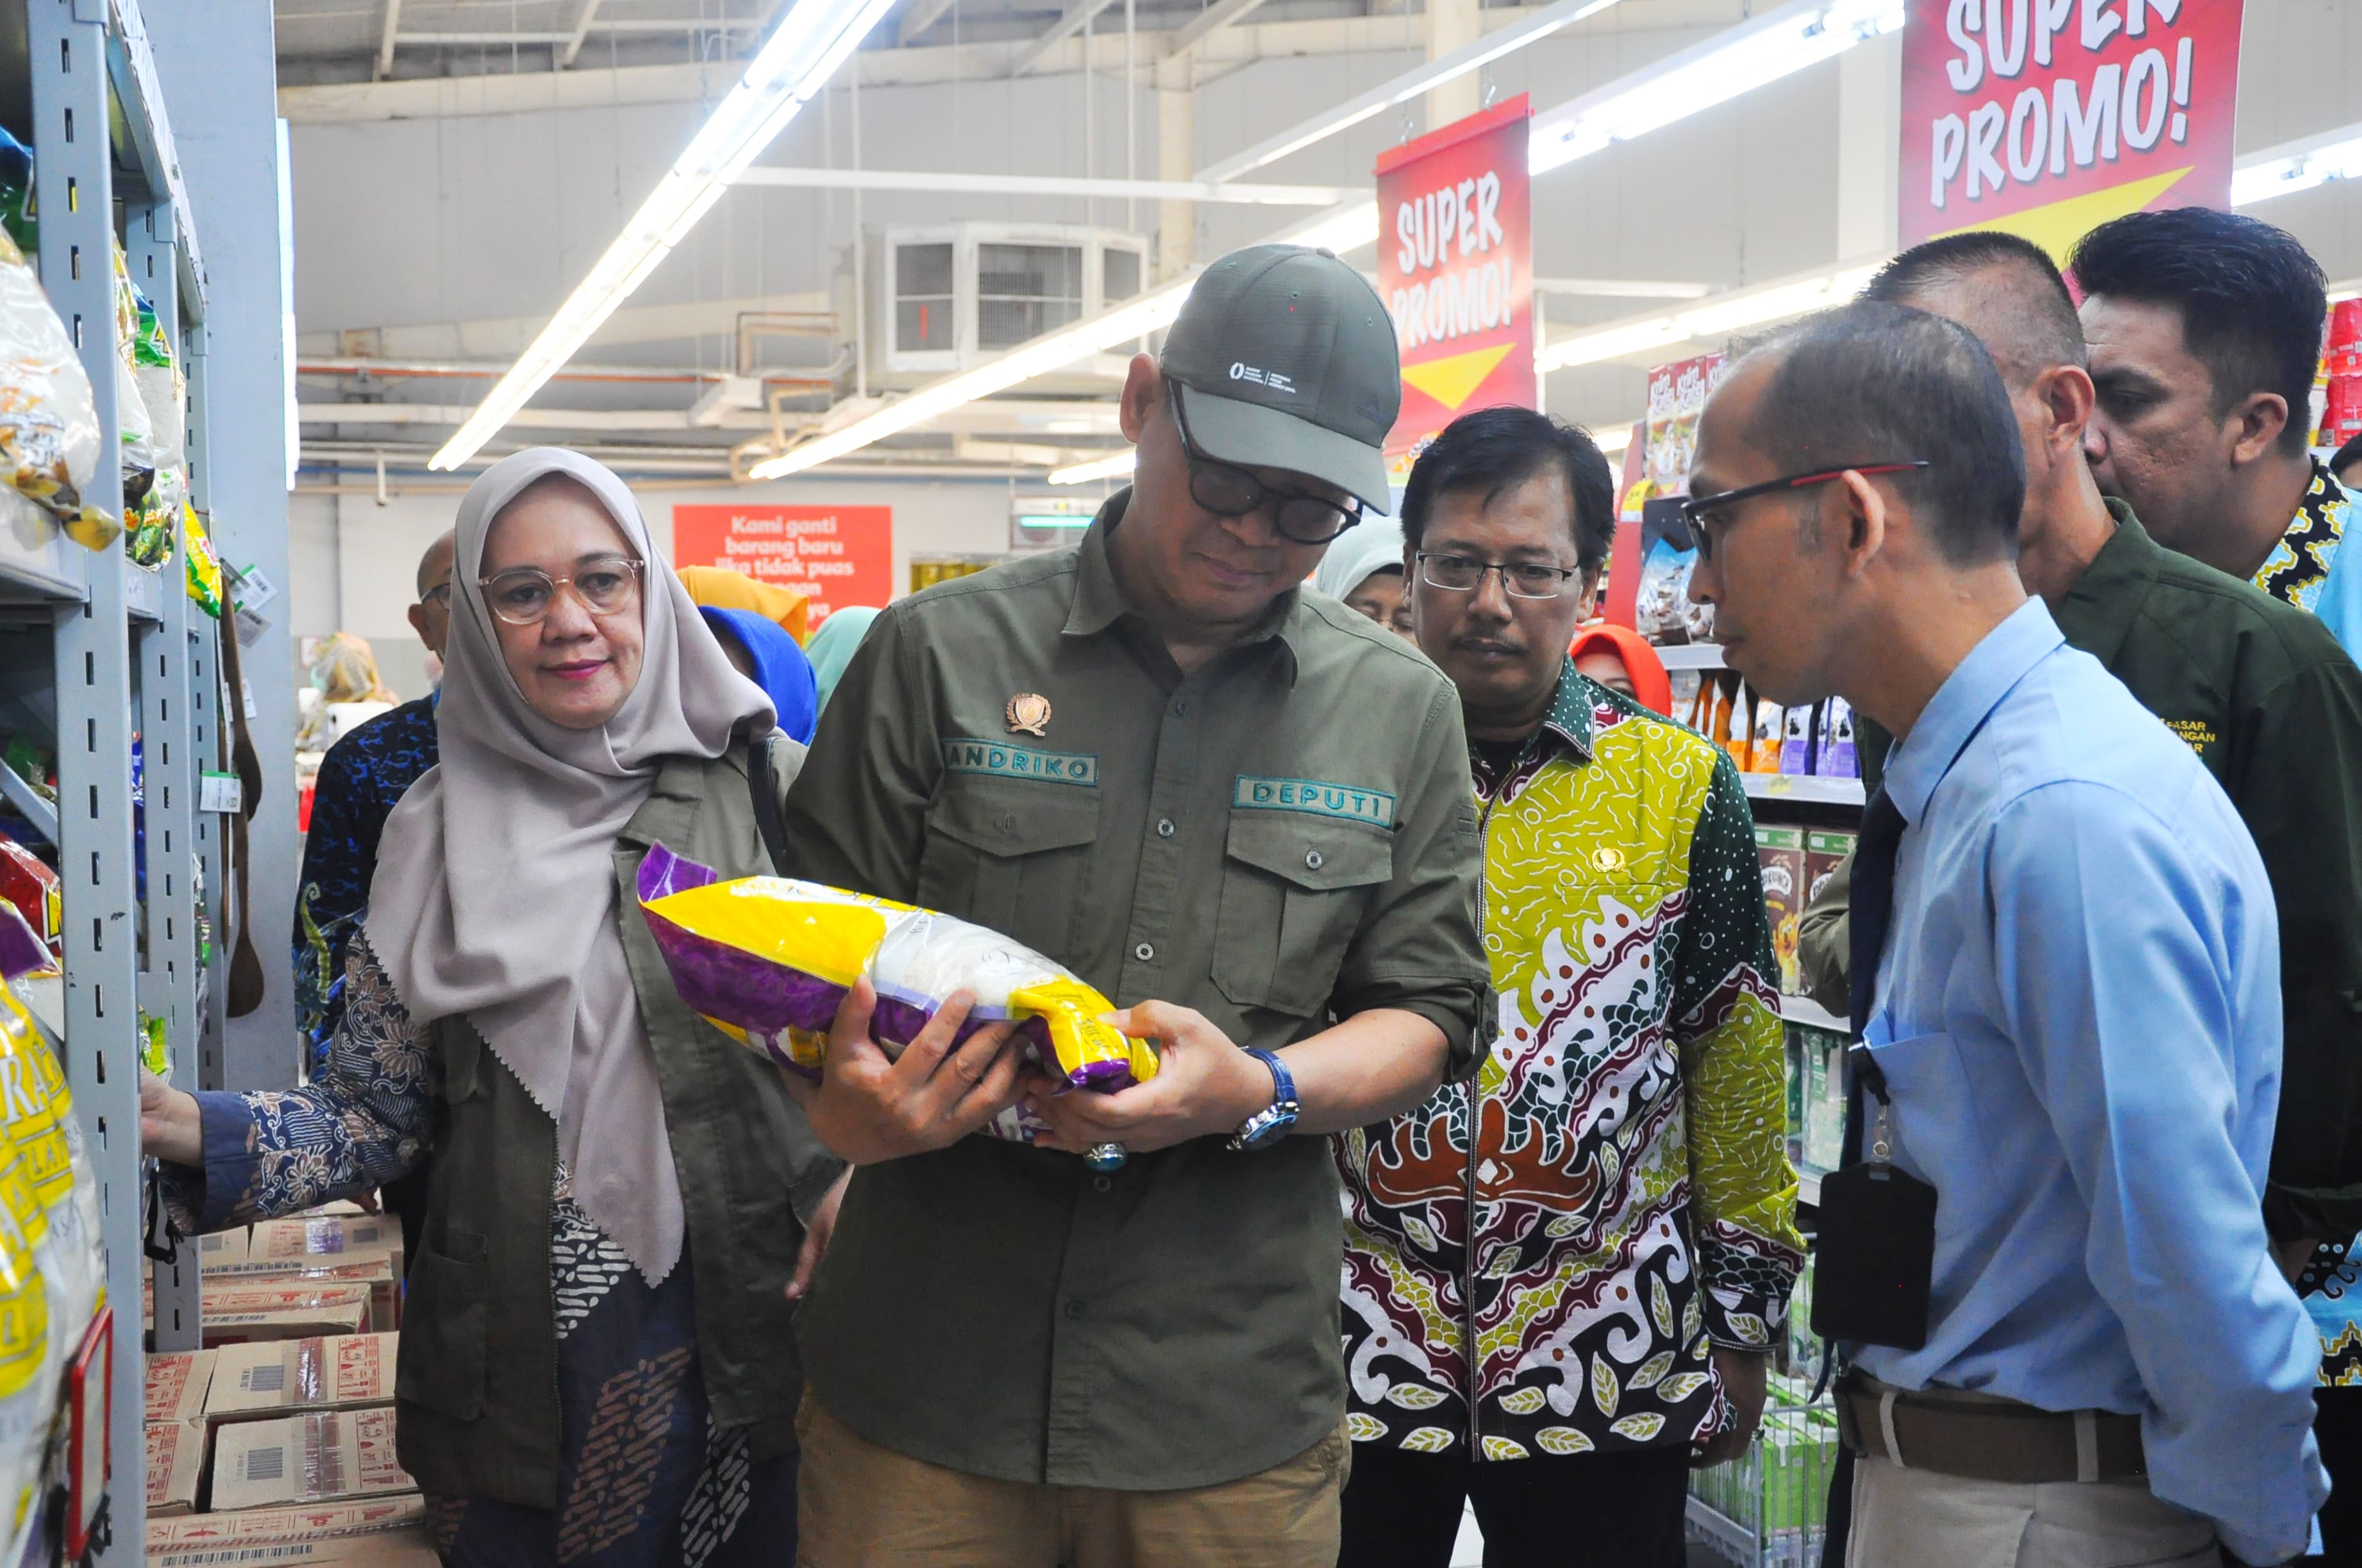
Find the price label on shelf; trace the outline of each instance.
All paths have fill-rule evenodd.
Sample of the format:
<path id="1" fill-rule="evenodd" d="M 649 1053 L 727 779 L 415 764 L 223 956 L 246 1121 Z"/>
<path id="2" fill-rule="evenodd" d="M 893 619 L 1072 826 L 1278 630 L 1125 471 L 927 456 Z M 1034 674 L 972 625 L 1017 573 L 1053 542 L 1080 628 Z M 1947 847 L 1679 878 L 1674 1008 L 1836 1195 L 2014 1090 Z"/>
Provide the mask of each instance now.
<path id="1" fill-rule="evenodd" d="M 201 774 L 198 810 L 204 812 L 236 813 L 243 810 L 242 783 L 237 774 L 205 771 Z"/>

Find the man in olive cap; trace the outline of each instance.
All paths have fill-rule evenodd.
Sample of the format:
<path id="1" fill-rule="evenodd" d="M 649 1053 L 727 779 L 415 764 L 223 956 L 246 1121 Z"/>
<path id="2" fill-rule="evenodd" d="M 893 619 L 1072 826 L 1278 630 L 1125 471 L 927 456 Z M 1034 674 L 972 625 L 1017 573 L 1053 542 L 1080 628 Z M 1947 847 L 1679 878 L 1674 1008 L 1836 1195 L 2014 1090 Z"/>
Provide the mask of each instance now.
<path id="1" fill-rule="evenodd" d="M 1301 584 L 1331 540 L 1388 498 L 1380 447 L 1399 407 L 1395 335 L 1373 289 L 1329 252 L 1267 245 L 1225 257 L 1199 278 L 1159 358 L 1133 359 L 1120 404 L 1138 469 L 1075 547 L 940 585 L 883 613 L 827 708 L 787 815 L 793 874 L 944 911 L 1003 932 L 1063 963 L 1120 1005 L 1119 1027 L 1156 1042 L 1162 1070 L 1143 1086 L 1058 1097 L 999 1025 L 951 1046 L 952 1006 L 891 1064 L 871 1037 L 866 987 L 838 1018 L 811 1113 L 818 1133 L 858 1166 L 799 1326 L 805 1358 L 800 1562 L 1330 1567 L 1348 1453 L 1337 1297 L 1342 1220 L 1326 1134 L 1407 1110 L 1482 1050 L 1487 974 L 1473 917 L 1479 858 L 1460 706 L 1451 684 L 1397 638 Z M 1028 1143 L 976 1135 L 1011 1106 L 1049 1130 Z M 1114 1170 L 1077 1156 L 1109 1143 L 1127 1152 Z"/>

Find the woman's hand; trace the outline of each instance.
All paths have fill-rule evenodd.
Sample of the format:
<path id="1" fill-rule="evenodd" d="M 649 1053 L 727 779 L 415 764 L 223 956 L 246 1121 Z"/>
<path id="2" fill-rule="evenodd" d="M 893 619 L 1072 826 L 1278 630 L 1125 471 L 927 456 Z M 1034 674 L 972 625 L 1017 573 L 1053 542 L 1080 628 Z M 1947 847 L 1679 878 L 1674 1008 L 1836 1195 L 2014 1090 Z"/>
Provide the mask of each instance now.
<path id="1" fill-rule="evenodd" d="M 800 1301 L 808 1292 L 818 1267 L 828 1248 L 853 1169 L 849 1165 L 825 1194 L 806 1226 L 795 1272 L 785 1291 L 789 1302 Z"/>
<path id="2" fill-rule="evenodd" d="M 954 1049 L 953 1041 L 975 1002 L 971 991 L 956 991 L 896 1059 L 889 1061 L 869 1032 L 877 996 L 866 977 L 847 995 L 831 1027 L 821 1085 L 803 1099 L 812 1129 L 832 1151 L 853 1165 L 866 1165 L 942 1148 L 979 1129 L 1016 1102 L 1023 1047 L 1010 1040 L 1011 1023 L 988 1023 Z"/>
<path id="3" fill-rule="evenodd" d="M 1112 1093 L 1082 1092 L 1051 1095 L 1043 1074 L 1029 1077 L 1028 1109 L 1050 1125 L 1054 1134 L 1041 1144 L 1081 1154 L 1098 1144 L 1116 1143 L 1135 1153 L 1145 1153 L 1206 1135 L 1231 1135 L 1247 1120 L 1274 1104 L 1275 1084 L 1270 1070 L 1239 1047 L 1200 1013 L 1174 1004 L 1149 1001 L 1109 1015 L 1109 1022 L 1129 1036 L 1156 1041 L 1160 1070 L 1149 1082 Z"/>
<path id="4" fill-rule="evenodd" d="M 193 1095 L 171 1087 L 166 1080 L 143 1069 L 140 1074 L 139 1127 L 143 1152 L 170 1164 L 198 1168 L 204 1165 L 203 1132 L 200 1110 Z"/>

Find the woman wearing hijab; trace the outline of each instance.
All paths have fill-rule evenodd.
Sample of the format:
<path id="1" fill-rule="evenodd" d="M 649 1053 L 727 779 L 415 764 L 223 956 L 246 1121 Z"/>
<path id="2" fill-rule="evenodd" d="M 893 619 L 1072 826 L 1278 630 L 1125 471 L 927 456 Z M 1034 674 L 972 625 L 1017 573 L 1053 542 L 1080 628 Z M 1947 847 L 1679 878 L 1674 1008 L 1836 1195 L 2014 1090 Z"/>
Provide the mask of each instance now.
<path id="1" fill-rule="evenodd" d="M 800 644 L 806 636 L 810 598 L 800 591 L 761 581 L 731 569 L 685 565 L 675 570 L 700 608 L 724 608 L 750 612 L 773 622 Z"/>
<path id="2" fill-rule="evenodd" d="M 408 790 L 387 822 L 369 911 L 348 959 L 348 1008 L 323 1078 L 292 1092 L 188 1094 L 144 1081 L 141 1132 L 198 1231 L 299 1209 L 393 1180 L 434 1146 L 424 1242 L 411 1262 L 396 1387 L 400 1461 L 425 1490 L 447 1563 L 637 1568 L 785 1562 L 794 1555 L 793 1416 L 800 1385 L 789 1314 L 830 1220 L 839 1172 L 770 1068 L 693 1014 L 675 992 L 631 890 L 640 858 L 656 841 L 732 876 L 769 870 L 747 775 L 749 744 L 767 745 L 781 790 L 801 763 L 801 748 L 773 736 L 773 703 L 733 669 L 655 547 L 631 493 L 611 471 L 580 455 L 544 447 L 507 457 L 473 483 L 459 509 L 448 659 L 438 712 L 440 762 Z"/>
<path id="3" fill-rule="evenodd" d="M 1578 672 L 1632 699 L 1651 711 L 1671 717 L 1672 698 L 1670 678 L 1656 650 L 1637 632 L 1629 627 L 1602 622 L 1578 630 L 1569 650 Z"/>
<path id="4" fill-rule="evenodd" d="M 816 682 L 811 662 L 801 646 L 778 624 L 755 612 L 700 604 L 699 613 L 735 670 L 759 686 L 771 700 L 779 730 L 800 745 L 809 745 L 816 723 L 819 705 Z"/>
<path id="5" fill-rule="evenodd" d="M 1409 596 L 1405 592 L 1404 563 L 1405 537 L 1398 524 L 1390 519 L 1368 518 L 1333 541 L 1312 576 L 1312 586 L 1408 641 L 1415 641 L 1411 626 Z"/>
<path id="6" fill-rule="evenodd" d="M 833 610 L 813 634 L 805 650 L 815 673 L 819 705 L 822 709 L 879 612 L 873 607 L 849 606 Z"/>

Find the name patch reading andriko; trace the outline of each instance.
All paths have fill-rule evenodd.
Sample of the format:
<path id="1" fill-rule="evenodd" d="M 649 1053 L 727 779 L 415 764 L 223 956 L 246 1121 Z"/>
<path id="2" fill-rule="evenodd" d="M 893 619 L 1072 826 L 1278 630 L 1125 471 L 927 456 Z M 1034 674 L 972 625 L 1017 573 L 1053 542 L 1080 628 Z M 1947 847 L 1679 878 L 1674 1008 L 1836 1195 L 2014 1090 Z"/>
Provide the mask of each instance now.
<path id="1" fill-rule="evenodd" d="M 1281 778 L 1238 776 L 1233 807 L 1298 812 L 1353 821 L 1390 829 L 1395 825 L 1396 799 L 1389 793 L 1308 778 Z"/>
<path id="2" fill-rule="evenodd" d="M 954 737 L 942 742 L 946 770 L 1041 780 L 1093 788 L 1098 784 L 1097 755 L 1059 753 L 995 742 Z"/>

